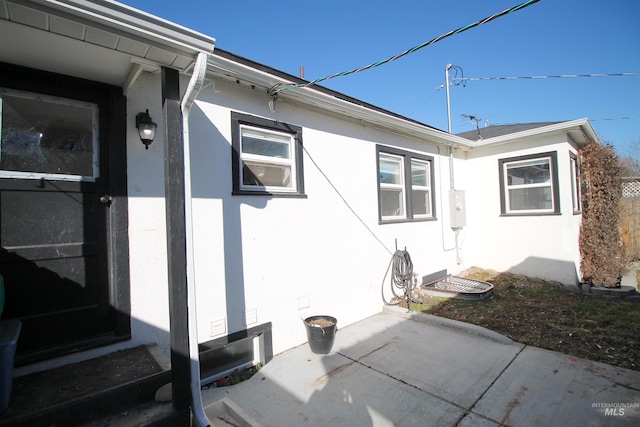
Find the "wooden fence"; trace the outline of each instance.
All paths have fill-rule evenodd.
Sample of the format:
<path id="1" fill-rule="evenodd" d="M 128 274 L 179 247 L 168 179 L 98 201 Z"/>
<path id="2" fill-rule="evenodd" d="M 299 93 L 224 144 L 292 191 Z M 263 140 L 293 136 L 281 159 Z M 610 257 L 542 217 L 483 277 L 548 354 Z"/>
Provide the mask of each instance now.
<path id="1" fill-rule="evenodd" d="M 622 242 L 624 246 L 626 259 L 630 261 L 640 260 L 640 177 L 623 178 L 623 184 L 621 214 L 621 232 Z"/>

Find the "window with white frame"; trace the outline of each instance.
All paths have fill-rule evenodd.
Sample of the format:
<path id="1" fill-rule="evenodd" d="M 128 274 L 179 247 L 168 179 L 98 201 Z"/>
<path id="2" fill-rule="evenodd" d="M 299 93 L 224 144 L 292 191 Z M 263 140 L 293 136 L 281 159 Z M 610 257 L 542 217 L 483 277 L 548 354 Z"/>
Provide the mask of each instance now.
<path id="1" fill-rule="evenodd" d="M 551 152 L 505 159 L 499 160 L 499 164 L 501 196 L 501 211 L 503 215 L 518 214 L 553 214 L 560 213 L 557 168 L 557 152 Z"/>
<path id="2" fill-rule="evenodd" d="M 578 158 L 574 153 L 570 152 L 570 167 L 572 183 L 572 199 L 573 211 L 575 215 L 581 213 L 581 195 L 580 172 Z"/>
<path id="3" fill-rule="evenodd" d="M 237 113 L 232 113 L 233 192 L 236 194 L 303 195 L 302 153 L 301 149 L 302 139 L 302 128 L 274 121 Z"/>
<path id="4" fill-rule="evenodd" d="M 433 180 L 433 161 L 432 157 L 385 147 L 377 146 L 378 169 L 379 218 L 381 222 L 393 221 L 404 221 L 434 219 L 433 208 L 434 203 Z"/>

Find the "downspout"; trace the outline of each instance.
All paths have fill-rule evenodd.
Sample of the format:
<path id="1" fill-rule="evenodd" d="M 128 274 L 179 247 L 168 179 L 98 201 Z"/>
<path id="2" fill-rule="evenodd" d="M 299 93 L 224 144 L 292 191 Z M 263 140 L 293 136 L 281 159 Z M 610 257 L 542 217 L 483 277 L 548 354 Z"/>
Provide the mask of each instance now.
<path id="1" fill-rule="evenodd" d="M 185 93 L 181 101 L 183 123 L 184 167 L 185 183 L 185 221 L 187 277 L 187 290 L 189 333 L 189 340 L 191 387 L 191 395 L 193 419 L 193 425 L 197 427 L 209 427 L 211 424 L 204 410 L 202 401 L 200 375 L 200 370 L 198 340 L 195 278 L 193 232 L 191 173 L 190 147 L 189 140 L 189 112 L 204 82 L 207 66 L 208 54 L 200 52 L 197 57 L 196 63 L 190 80 Z"/>
<path id="2" fill-rule="evenodd" d="M 450 182 L 450 197 L 453 197 L 453 192 L 455 191 L 454 170 L 454 151 L 453 146 L 449 145 L 449 160 Z M 454 231 L 454 235 L 456 254 L 456 262 L 459 266 L 462 262 L 460 255 L 459 240 L 459 234 L 460 228 L 452 228 Z"/>
<path id="3" fill-rule="evenodd" d="M 447 252 L 456 249 L 455 247 L 447 248 L 445 240 L 445 227 L 444 216 L 441 220 L 441 231 L 442 247 L 443 251 Z M 440 171 L 439 175 L 440 187 L 439 195 L 440 193 L 440 201 L 441 211 L 444 212 L 443 189 L 443 184 L 442 174 Z M 443 170 L 441 156 L 441 152 L 440 147 L 438 144 L 436 147 L 438 156 L 438 160 L 440 168 L 439 168 L 441 172 Z M 450 166 L 450 172 L 451 170 L 451 164 Z M 450 180 L 452 177 L 450 174 Z"/>
<path id="4" fill-rule="evenodd" d="M 446 91 L 447 111 L 448 129 L 448 133 L 452 134 L 450 103 L 450 92 L 449 71 L 453 66 L 453 64 L 447 64 L 445 67 L 445 79 Z M 450 197 L 455 190 L 454 177 L 454 172 L 453 165 L 454 167 L 453 146 L 449 144 L 449 161 L 450 183 Z M 455 239 L 456 259 L 457 264 L 460 265 L 462 261 L 461 260 L 458 241 L 460 228 L 454 228 Z"/>

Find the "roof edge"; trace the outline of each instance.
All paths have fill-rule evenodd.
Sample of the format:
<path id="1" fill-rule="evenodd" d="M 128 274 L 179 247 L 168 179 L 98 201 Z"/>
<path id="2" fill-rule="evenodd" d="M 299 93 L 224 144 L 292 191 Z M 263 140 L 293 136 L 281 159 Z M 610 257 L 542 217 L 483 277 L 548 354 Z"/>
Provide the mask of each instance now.
<path id="1" fill-rule="evenodd" d="M 602 143 L 587 118 L 582 118 L 574 120 L 557 123 L 551 125 L 539 127 L 519 132 L 499 136 L 478 141 L 473 144 L 474 148 L 508 143 L 520 139 L 524 139 L 533 137 L 548 133 L 563 131 L 568 133 L 575 142 L 579 145 L 585 145 L 591 141 Z"/>
<path id="2" fill-rule="evenodd" d="M 35 4 L 76 16 L 92 22 L 96 22 L 111 28 L 168 46 L 191 53 L 205 52 L 209 53 L 213 52 L 215 44 L 215 38 L 202 34 L 167 20 L 112 0 L 12 0 L 22 4 Z"/>
<path id="3" fill-rule="evenodd" d="M 278 99 L 303 103 L 334 113 L 338 111 L 390 130 L 400 131 L 404 134 L 422 138 L 430 138 L 427 142 L 453 146 L 468 149 L 474 146 L 472 142 L 464 138 L 456 136 L 418 121 L 319 85 L 306 86 L 279 93 Z M 214 68 L 225 70 L 230 73 L 236 73 L 237 77 L 250 81 L 268 89 L 277 84 L 306 84 L 306 80 L 237 55 L 217 47 L 209 59 L 210 65 Z M 265 103 L 269 99 L 265 93 Z"/>

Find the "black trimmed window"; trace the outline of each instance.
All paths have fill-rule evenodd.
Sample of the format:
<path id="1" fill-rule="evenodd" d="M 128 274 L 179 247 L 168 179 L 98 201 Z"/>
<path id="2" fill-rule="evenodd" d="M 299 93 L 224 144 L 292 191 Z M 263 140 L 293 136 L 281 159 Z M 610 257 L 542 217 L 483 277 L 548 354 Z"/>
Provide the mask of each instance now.
<path id="1" fill-rule="evenodd" d="M 279 122 L 238 113 L 232 111 L 232 148 L 233 194 L 258 195 L 297 196 L 304 195 L 302 155 L 302 128 Z"/>
<path id="2" fill-rule="evenodd" d="M 506 215 L 525 215 L 556 214 L 560 213 L 557 158 L 557 152 L 548 152 L 537 154 L 503 159 L 499 159 L 499 166 L 501 198 L 501 214 Z"/>
<path id="3" fill-rule="evenodd" d="M 393 222 L 427 220 L 435 219 L 435 197 L 433 184 L 434 178 L 433 157 L 377 145 L 378 199 L 379 221 L 384 222 Z"/>
<path id="4" fill-rule="evenodd" d="M 570 151 L 570 166 L 572 190 L 572 198 L 573 214 L 579 214 L 582 212 L 581 203 L 581 194 L 580 171 L 580 166 L 579 161 L 577 155 Z"/>

